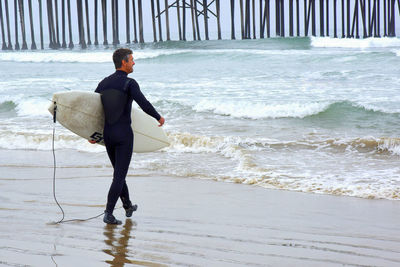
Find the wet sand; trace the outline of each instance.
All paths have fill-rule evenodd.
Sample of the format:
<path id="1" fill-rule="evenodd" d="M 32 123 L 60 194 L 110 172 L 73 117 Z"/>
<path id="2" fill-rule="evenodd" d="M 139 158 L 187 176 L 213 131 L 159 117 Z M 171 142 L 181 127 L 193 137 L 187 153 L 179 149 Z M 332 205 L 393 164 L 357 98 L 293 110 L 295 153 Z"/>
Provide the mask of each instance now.
<path id="1" fill-rule="evenodd" d="M 119 226 L 107 226 L 102 221 L 102 217 L 83 222 L 74 222 L 55 225 L 51 223 L 61 218 L 61 213 L 54 202 L 52 192 L 52 152 L 0 150 L 0 266 L 177 266 L 334 266 L 340 265 L 353 266 L 400 266 L 400 201 L 373 200 L 272 190 L 253 186 L 187 178 L 136 175 L 130 170 L 128 182 L 134 201 L 140 207 L 131 219 L 126 219 L 122 208 L 117 209 L 114 214 L 124 222 Z M 108 164 L 106 155 L 101 153 L 93 154 L 70 151 L 58 151 L 57 196 L 66 213 L 66 219 L 91 217 L 103 212 L 108 187 L 111 181 L 111 169 L 103 164 Z M 87 163 L 89 154 L 93 163 Z"/>

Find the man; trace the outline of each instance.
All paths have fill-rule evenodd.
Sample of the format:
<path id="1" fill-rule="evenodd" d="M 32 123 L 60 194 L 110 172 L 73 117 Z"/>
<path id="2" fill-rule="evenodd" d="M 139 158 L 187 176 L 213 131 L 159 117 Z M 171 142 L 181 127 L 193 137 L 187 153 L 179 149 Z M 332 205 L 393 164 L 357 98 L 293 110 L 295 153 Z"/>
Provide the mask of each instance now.
<path id="1" fill-rule="evenodd" d="M 160 126 L 164 125 L 165 119 L 157 113 L 155 109 L 142 93 L 138 84 L 135 80 L 127 77 L 128 74 L 133 72 L 134 63 L 131 49 L 120 48 L 113 53 L 113 60 L 116 70 L 115 72 L 101 81 L 98 86 L 95 92 L 100 93 L 105 115 L 105 123 L 103 135 L 107 153 L 114 169 L 113 180 L 109 190 L 106 209 L 104 215 L 103 221 L 108 224 L 121 224 L 122 222 L 113 216 L 113 211 L 119 196 L 121 199 L 127 217 L 131 217 L 133 212 L 137 210 L 137 205 L 132 205 L 129 197 L 129 193 L 127 185 L 125 181 L 132 155 L 134 138 L 131 126 L 131 115 L 132 101 L 135 100 L 142 110 L 157 120 Z M 96 141 L 89 141 L 93 143 Z"/>

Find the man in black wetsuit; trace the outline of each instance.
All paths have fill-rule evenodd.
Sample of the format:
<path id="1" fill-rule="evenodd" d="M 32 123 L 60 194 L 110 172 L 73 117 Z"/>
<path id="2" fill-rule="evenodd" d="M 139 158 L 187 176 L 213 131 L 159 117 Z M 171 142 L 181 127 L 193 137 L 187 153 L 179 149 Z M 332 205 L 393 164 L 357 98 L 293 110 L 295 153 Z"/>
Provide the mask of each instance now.
<path id="1" fill-rule="evenodd" d="M 163 125 L 165 121 L 163 117 L 159 115 L 155 109 L 142 93 L 138 84 L 135 80 L 127 77 L 128 74 L 133 72 L 134 63 L 131 49 L 116 49 L 113 55 L 113 60 L 116 70 L 113 74 L 103 79 L 99 84 L 95 92 L 100 93 L 105 115 L 105 123 L 103 135 L 107 153 L 114 169 L 113 180 L 108 195 L 106 208 L 103 221 L 108 224 L 121 224 L 122 222 L 116 219 L 113 215 L 114 208 L 119 197 L 121 198 L 127 217 L 131 217 L 133 212 L 137 210 L 137 205 L 132 205 L 129 197 L 129 193 L 127 185 L 125 181 L 132 155 L 134 138 L 131 126 L 131 115 L 132 101 L 135 100 L 142 110 L 154 118 L 159 122 L 159 126 Z M 93 143 L 96 141 L 89 141 Z"/>

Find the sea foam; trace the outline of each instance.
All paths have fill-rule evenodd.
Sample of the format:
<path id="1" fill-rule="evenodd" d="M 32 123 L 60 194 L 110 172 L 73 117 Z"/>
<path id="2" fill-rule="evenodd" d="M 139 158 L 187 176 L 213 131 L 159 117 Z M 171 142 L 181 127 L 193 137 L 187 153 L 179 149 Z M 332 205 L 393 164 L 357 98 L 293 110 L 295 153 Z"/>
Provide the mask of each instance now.
<path id="1" fill-rule="evenodd" d="M 34 117 L 41 116 L 39 117 L 47 116 L 51 116 L 47 109 L 51 102 L 50 99 L 41 98 L 37 97 L 25 98 L 21 95 L 13 96 L 3 97 L 3 99 L 0 99 L 0 104 L 7 103 L 9 107 L 15 110 L 18 116 L 30 117 Z M 9 111 L 8 109 L 4 111 Z"/>
<path id="2" fill-rule="evenodd" d="M 237 57 L 243 58 L 245 56 L 257 57 L 278 56 L 301 56 L 313 54 L 320 54 L 324 55 L 333 53 L 326 51 L 318 51 L 287 49 L 246 49 L 236 48 L 228 49 L 224 48 L 216 49 L 189 48 L 187 49 L 151 49 L 135 50 L 133 54 L 135 60 L 153 59 L 168 56 L 184 55 L 198 58 L 199 56 L 206 57 L 225 56 L 231 59 Z M 63 50 L 61 51 L 32 51 L 28 52 L 20 51 L 7 51 L 0 54 L 0 62 L 22 62 L 45 63 L 108 63 L 112 62 L 112 51 L 96 50 L 98 51 L 87 51 Z"/>
<path id="3" fill-rule="evenodd" d="M 259 119 L 266 118 L 286 118 L 284 117 L 303 118 L 315 114 L 317 114 L 327 109 L 330 105 L 330 103 L 300 103 L 296 102 L 280 104 L 255 103 L 244 101 L 219 101 L 203 100 L 193 107 L 196 112 L 211 111 L 216 114 L 232 116 L 232 117 L 241 118 Z"/>
<path id="4" fill-rule="evenodd" d="M 23 130 L 8 130 L 0 132 L 0 148 L 9 149 L 21 149 L 42 150 L 46 151 L 52 149 L 52 144 L 53 138 L 51 129 L 50 128 L 46 134 L 42 131 Z M 105 151 L 105 147 L 101 145 L 93 145 L 84 139 L 78 136 L 73 134 L 65 133 L 65 130 L 61 131 L 56 130 L 54 138 L 55 138 L 55 149 L 72 149 L 80 151 L 91 152 L 101 152 Z"/>
<path id="5" fill-rule="evenodd" d="M 107 63 L 112 62 L 112 51 L 108 52 L 98 51 L 52 51 L 48 51 L 42 52 L 38 51 L 22 52 L 23 51 L 15 52 L 10 52 L 0 53 L 0 61 L 24 62 L 47 63 L 51 62 L 72 63 Z M 173 55 L 183 53 L 187 50 L 137 50 L 134 54 L 134 59 L 146 59 L 158 57 L 164 55 Z"/>
<path id="6" fill-rule="evenodd" d="M 346 39 L 326 37 L 311 37 L 311 46 L 316 47 L 321 47 L 330 48 L 334 47 L 341 48 L 373 48 L 373 47 L 377 48 L 382 47 L 400 47 L 400 38 L 386 38 L 388 37 L 380 38 L 375 38 L 357 39 L 349 38 L 351 39 L 346 38 Z"/>

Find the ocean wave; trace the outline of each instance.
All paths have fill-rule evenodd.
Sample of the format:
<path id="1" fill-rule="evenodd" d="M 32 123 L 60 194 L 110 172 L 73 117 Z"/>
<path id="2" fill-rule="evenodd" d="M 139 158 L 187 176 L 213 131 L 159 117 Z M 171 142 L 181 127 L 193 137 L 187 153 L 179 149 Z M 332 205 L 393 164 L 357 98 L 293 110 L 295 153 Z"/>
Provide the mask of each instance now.
<path id="1" fill-rule="evenodd" d="M 57 51 L 55 52 L 10 52 L 0 53 L 0 61 L 45 63 L 55 63 L 53 62 L 62 63 L 110 63 L 112 59 L 112 52 L 106 52 L 96 51 L 92 52 L 72 51 Z M 202 49 L 172 49 L 164 50 L 157 49 L 153 50 L 134 50 L 134 60 L 151 59 L 172 56 L 183 55 L 187 55 L 189 54 L 195 56 L 204 55 L 233 54 L 243 53 L 248 54 L 253 54 L 257 55 L 261 54 L 282 53 L 278 51 L 272 52 L 261 50 L 257 50 L 235 49 L 231 50 L 227 49 L 214 49 L 210 50 Z"/>
<path id="2" fill-rule="evenodd" d="M 221 155 L 225 157 L 235 159 L 240 161 L 245 160 L 244 150 L 241 145 L 243 140 L 239 137 L 235 137 L 209 136 L 198 135 L 192 134 L 185 132 L 184 133 L 178 132 L 169 132 L 168 137 L 170 142 L 170 146 L 164 150 L 173 153 L 216 153 Z"/>
<path id="3" fill-rule="evenodd" d="M 390 137 L 382 137 L 378 138 L 374 137 L 361 137 L 357 138 L 326 138 L 314 140 L 300 140 L 288 142 L 272 144 L 268 146 L 273 149 L 283 149 L 281 148 L 291 149 L 294 151 L 301 149 L 306 149 L 331 151 L 337 153 L 362 153 L 379 154 L 400 155 L 400 138 Z"/>
<path id="4" fill-rule="evenodd" d="M 302 151 L 306 150 L 323 151 L 330 153 L 355 153 L 384 154 L 400 156 L 400 138 L 394 137 L 372 137 L 372 136 L 353 138 L 332 138 L 321 136 L 322 137 L 312 135 L 296 140 L 282 140 L 258 137 L 256 138 L 233 136 L 209 136 L 187 133 L 189 132 L 166 132 L 170 142 L 169 147 L 162 150 L 169 153 L 208 153 L 217 154 L 227 158 L 236 160 L 242 163 L 249 162 L 249 153 L 256 152 L 281 151 Z M 51 149 L 52 136 L 51 129 L 47 132 L 43 130 L 35 130 L 29 129 L 21 130 L 11 129 L 0 131 L 0 147 L 10 149 L 26 149 L 47 150 Z M 89 152 L 95 152 L 104 151 L 104 146 L 94 146 L 90 144 L 84 139 L 61 128 L 56 130 L 55 142 L 57 148 L 68 149 L 76 149 Z"/>
<path id="5" fill-rule="evenodd" d="M 400 112 L 400 108 L 390 109 L 381 105 L 379 106 L 375 104 L 367 103 L 353 103 L 355 104 L 351 104 L 354 108 L 359 109 L 370 112 L 386 114 L 399 114 Z"/>
<path id="6" fill-rule="evenodd" d="M 306 150 L 323 150 L 330 151 L 335 150 L 336 153 L 344 152 L 369 153 L 374 153 L 378 154 L 387 153 L 400 156 L 400 138 L 390 137 L 381 137 L 333 138 L 322 137 L 318 138 L 311 138 L 285 141 L 267 138 L 259 138 L 237 137 L 229 136 L 225 137 L 221 136 L 208 136 L 196 135 L 188 133 L 172 132 L 167 134 L 171 143 L 170 147 L 166 148 L 168 152 L 191 153 L 217 153 L 229 158 L 240 160 L 248 152 L 254 151 L 285 150 L 289 149 L 293 151 Z"/>
<path id="7" fill-rule="evenodd" d="M 332 51 L 311 51 L 307 49 L 269 49 L 255 48 L 251 49 L 245 48 L 224 48 L 219 48 L 206 49 L 200 48 L 174 49 L 149 49 L 135 50 L 133 54 L 135 60 L 141 60 L 152 59 L 175 56 L 196 57 L 202 56 L 205 57 L 226 56 L 230 58 L 234 57 L 253 56 L 269 56 L 274 55 L 283 56 L 310 55 L 311 53 L 314 55 L 318 54 L 325 55 L 332 54 Z M 112 60 L 112 52 L 98 50 L 96 51 L 31 51 L 27 52 L 19 51 L 8 51 L 0 54 L 0 62 L 22 62 L 45 63 L 110 63 Z"/>
<path id="8" fill-rule="evenodd" d="M 388 37 L 380 38 L 370 38 L 360 39 L 346 38 L 340 39 L 342 38 L 320 37 L 311 37 L 311 47 L 319 47 L 330 48 L 334 47 L 341 48 L 371 48 L 394 47 L 400 47 L 400 38 L 386 38 Z"/>
<path id="9" fill-rule="evenodd" d="M 31 51 L 29 52 L 8 52 L 0 53 L 0 61 L 24 62 L 47 63 L 55 62 L 68 63 L 108 63 L 112 62 L 112 51 L 108 52 L 96 51 L 55 51 L 37 52 Z M 160 56 L 169 55 L 174 55 L 184 53 L 188 51 L 184 50 L 135 50 L 134 55 L 134 60 L 141 59 L 148 59 L 155 58 Z"/>
<path id="10" fill-rule="evenodd" d="M 15 131 L 7 130 L 0 132 L 0 148 L 7 149 L 19 149 L 42 150 L 46 151 L 52 149 L 53 136 L 51 130 L 48 131 L 48 133 L 31 131 L 27 130 L 23 131 Z M 55 143 L 55 149 L 71 149 L 88 152 L 101 152 L 105 151 L 104 146 L 98 145 L 93 145 L 89 143 L 84 139 L 76 135 L 70 134 L 60 133 L 56 131 L 56 134 L 54 139 Z"/>
<path id="11" fill-rule="evenodd" d="M 377 199 L 400 200 L 400 189 L 384 183 L 369 183 L 369 179 L 365 180 L 361 183 L 347 181 L 345 182 L 340 182 L 335 179 L 337 177 L 325 177 L 324 180 L 319 177 L 308 180 L 300 179 L 297 177 L 293 177 L 285 175 L 274 175 L 270 176 L 266 175 L 259 178 L 233 179 L 233 181 L 245 184 L 257 185 L 265 188 L 285 190 L 310 193 L 319 194 L 324 194 L 340 196 L 346 196 L 370 199 Z"/>
<path id="12" fill-rule="evenodd" d="M 50 104 L 50 100 L 38 97 L 26 98 L 16 95 L 17 96 L 7 97 L 7 100 L 0 101 L 0 114 L 12 111 L 16 112 L 17 116 L 21 116 L 34 117 L 41 116 L 39 117 L 49 116 L 47 108 Z"/>
<path id="13" fill-rule="evenodd" d="M 3 101 L 5 102 L 0 102 L 0 115 L 3 112 L 7 112 L 15 110 L 16 106 L 16 104 L 12 101 Z"/>
<path id="14" fill-rule="evenodd" d="M 365 170 L 361 165 L 359 171 L 354 169 L 354 174 L 345 172 L 343 176 L 337 173 L 315 173 L 311 171 L 298 172 L 289 170 L 283 161 L 280 168 L 270 164 L 262 165 L 255 160 L 252 151 L 260 152 L 262 150 L 268 154 L 275 152 L 280 154 L 291 153 L 315 153 L 320 154 L 322 149 L 327 153 L 335 153 L 338 157 L 342 157 L 340 153 L 346 154 L 351 153 L 368 153 L 377 154 L 388 153 L 392 155 L 400 155 L 400 138 L 376 138 L 372 137 L 354 138 L 321 138 L 320 140 L 308 139 L 285 141 L 263 138 L 256 139 L 235 137 L 226 137 L 193 135 L 189 133 L 173 133 L 168 135 L 171 141 L 171 147 L 167 148 L 168 153 L 216 153 L 235 161 L 237 165 L 233 170 L 222 174 L 214 171 L 210 174 L 200 172 L 196 169 L 191 169 L 189 164 L 185 170 L 166 170 L 171 174 L 186 177 L 195 177 L 220 181 L 260 186 L 272 189 L 277 189 L 322 194 L 326 194 L 376 199 L 381 198 L 395 200 L 400 199 L 400 188 L 395 188 L 383 181 L 379 180 L 380 176 L 390 177 L 394 174 L 392 170 L 383 171 L 378 169 Z M 303 150 L 311 150 L 314 152 L 307 152 Z"/>
<path id="15" fill-rule="evenodd" d="M 168 132 L 168 137 L 171 143 L 170 147 L 164 148 L 155 160 L 155 156 L 141 158 L 135 168 L 150 171 L 161 171 L 168 175 L 209 179 L 220 181 L 262 186 L 267 188 L 316 193 L 372 198 L 400 199 L 400 189 L 391 187 L 387 182 L 379 180 L 379 177 L 392 177 L 394 170 L 369 169 L 365 171 L 363 166 L 354 166 L 354 172 L 332 173 L 321 170 L 317 173 L 313 172 L 311 165 L 299 172 L 298 168 L 285 162 L 284 158 L 288 155 L 306 155 L 310 157 L 320 155 L 325 152 L 328 157 L 352 157 L 361 153 L 368 153 L 372 155 L 391 155 L 400 156 L 400 138 L 377 138 L 371 137 L 349 138 L 331 138 L 311 135 L 307 138 L 289 141 L 265 138 L 252 138 L 233 136 L 208 136 L 183 132 Z M 52 147 L 52 133 L 43 131 L 0 131 L 0 148 L 9 149 L 22 149 L 45 150 L 50 151 Z M 56 131 L 55 140 L 55 149 L 69 149 L 94 153 L 105 152 L 104 146 L 90 144 L 84 139 L 60 129 Z M 197 157 L 204 159 L 221 158 L 213 167 L 198 167 Z M 168 162 L 178 159 L 181 165 L 176 166 Z M 260 162 L 257 157 L 261 152 L 266 159 Z M 282 161 L 278 159 L 274 164 L 274 159 L 277 155 L 282 156 Z M 297 161 L 297 165 L 302 163 Z"/>
<path id="16" fill-rule="evenodd" d="M 197 112 L 211 112 L 215 114 L 229 116 L 236 118 L 255 119 L 266 119 L 270 118 L 274 119 L 281 118 L 298 118 L 302 119 L 308 117 L 322 116 L 328 114 L 355 113 L 364 112 L 370 112 L 388 114 L 398 114 L 400 110 L 391 110 L 368 104 L 355 103 L 348 101 L 326 102 L 313 102 L 303 103 L 295 102 L 282 104 L 278 103 L 264 104 L 266 103 L 255 103 L 252 101 L 225 101 L 211 100 L 207 99 L 199 102 L 192 108 Z"/>
<path id="17" fill-rule="evenodd" d="M 383 138 L 379 140 L 378 139 L 377 144 L 378 150 L 382 152 L 388 152 L 395 155 L 399 155 L 400 157 L 400 138 Z"/>
<path id="18" fill-rule="evenodd" d="M 243 101 L 225 101 L 207 100 L 203 100 L 193 107 L 194 110 L 198 112 L 203 112 L 210 111 L 216 114 L 230 116 L 237 118 L 262 119 L 267 118 L 302 118 L 319 113 L 327 109 L 330 105 L 330 103 L 299 103 L 297 102 L 281 104 L 268 104 Z"/>

